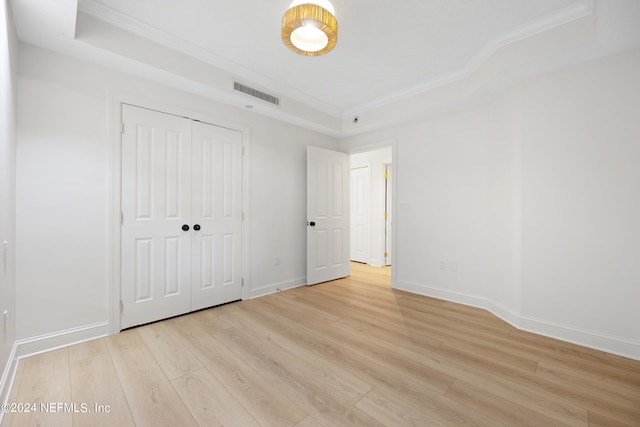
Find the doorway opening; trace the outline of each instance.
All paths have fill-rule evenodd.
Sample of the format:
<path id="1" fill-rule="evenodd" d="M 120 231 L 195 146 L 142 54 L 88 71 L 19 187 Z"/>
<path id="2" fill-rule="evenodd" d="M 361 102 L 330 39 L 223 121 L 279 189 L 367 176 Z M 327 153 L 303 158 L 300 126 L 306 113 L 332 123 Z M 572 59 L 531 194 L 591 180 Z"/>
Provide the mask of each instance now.
<path id="1" fill-rule="evenodd" d="M 350 155 L 351 205 L 351 244 L 350 251 L 352 263 L 364 264 L 374 268 L 389 269 L 389 285 L 391 285 L 391 277 L 393 246 L 393 150 L 392 146 L 386 146 L 367 151 L 356 153 Z"/>

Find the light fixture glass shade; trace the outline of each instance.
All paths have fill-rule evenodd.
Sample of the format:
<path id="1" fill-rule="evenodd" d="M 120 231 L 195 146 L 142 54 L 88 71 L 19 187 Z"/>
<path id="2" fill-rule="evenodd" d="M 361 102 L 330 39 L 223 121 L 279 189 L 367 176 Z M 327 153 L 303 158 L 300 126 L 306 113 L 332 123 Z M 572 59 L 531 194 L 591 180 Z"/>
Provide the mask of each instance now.
<path id="1" fill-rule="evenodd" d="M 307 56 L 318 56 L 329 52 L 335 47 L 337 42 L 338 26 L 331 3 L 325 0 L 318 0 L 314 3 L 322 3 L 322 5 L 307 2 L 303 4 L 304 0 L 295 0 L 284 15 L 282 22 L 282 39 L 285 45 L 295 52 Z"/>

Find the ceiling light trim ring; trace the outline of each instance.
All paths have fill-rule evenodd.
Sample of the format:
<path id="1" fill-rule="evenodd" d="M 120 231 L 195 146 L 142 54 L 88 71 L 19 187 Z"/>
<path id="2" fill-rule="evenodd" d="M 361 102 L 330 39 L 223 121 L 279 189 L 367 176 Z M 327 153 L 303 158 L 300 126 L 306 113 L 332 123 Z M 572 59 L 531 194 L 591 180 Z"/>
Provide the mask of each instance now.
<path id="1" fill-rule="evenodd" d="M 299 54 L 307 56 L 317 56 L 325 54 L 332 50 L 337 45 L 338 24 L 334 15 L 330 12 L 322 7 L 314 4 L 303 4 L 291 8 L 285 12 L 282 21 L 282 39 L 284 44 L 293 51 Z M 323 49 L 316 51 L 308 51 L 300 49 L 292 43 L 291 38 L 292 34 L 296 29 L 306 25 L 310 25 L 320 30 L 326 35 L 328 40 L 327 44 Z"/>

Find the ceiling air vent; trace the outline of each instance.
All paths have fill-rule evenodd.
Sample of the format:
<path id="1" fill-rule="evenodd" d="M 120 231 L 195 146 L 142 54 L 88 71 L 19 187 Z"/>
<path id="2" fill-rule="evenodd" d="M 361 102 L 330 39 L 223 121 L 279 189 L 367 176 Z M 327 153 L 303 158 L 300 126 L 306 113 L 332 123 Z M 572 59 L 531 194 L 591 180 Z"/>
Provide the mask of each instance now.
<path id="1" fill-rule="evenodd" d="M 239 91 L 244 93 L 275 105 L 279 105 L 279 98 L 275 96 L 245 85 L 238 82 L 234 82 L 234 90 Z"/>

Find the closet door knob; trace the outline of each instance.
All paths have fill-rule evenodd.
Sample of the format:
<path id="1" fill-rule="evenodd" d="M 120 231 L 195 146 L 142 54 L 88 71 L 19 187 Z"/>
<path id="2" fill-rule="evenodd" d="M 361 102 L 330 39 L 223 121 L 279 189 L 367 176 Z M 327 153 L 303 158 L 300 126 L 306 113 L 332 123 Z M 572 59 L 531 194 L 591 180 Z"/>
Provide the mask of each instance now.
<path id="1" fill-rule="evenodd" d="M 185 223 L 182 227 L 183 232 L 184 231 L 188 231 L 189 230 L 189 226 L 186 224 Z"/>
<path id="2" fill-rule="evenodd" d="M 201 228 L 202 227 L 198 224 L 195 224 L 193 227 L 194 230 L 199 231 Z"/>

